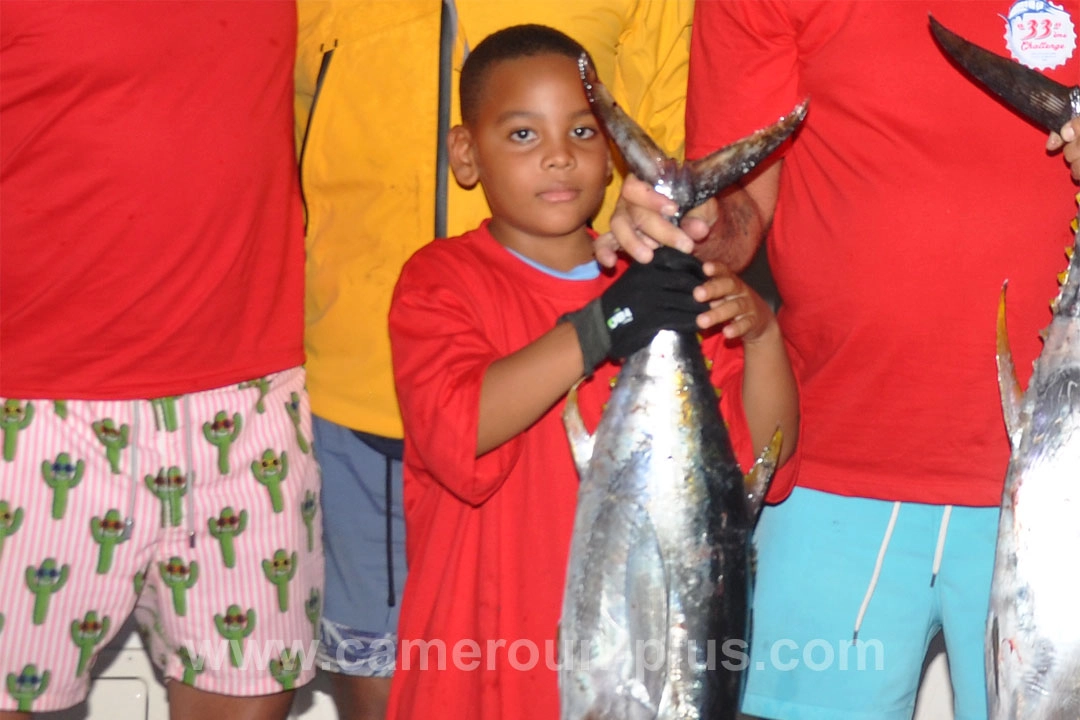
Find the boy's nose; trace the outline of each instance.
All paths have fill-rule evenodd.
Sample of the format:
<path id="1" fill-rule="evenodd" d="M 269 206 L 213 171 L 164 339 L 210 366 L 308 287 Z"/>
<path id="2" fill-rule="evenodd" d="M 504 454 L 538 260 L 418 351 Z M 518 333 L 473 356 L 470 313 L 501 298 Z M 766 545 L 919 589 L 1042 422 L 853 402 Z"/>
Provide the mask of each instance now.
<path id="1" fill-rule="evenodd" d="M 569 146 L 569 143 L 560 141 L 553 141 L 550 144 L 544 157 L 544 164 L 545 168 L 549 168 L 558 169 L 568 167 L 572 167 L 575 161 L 573 153 Z"/>

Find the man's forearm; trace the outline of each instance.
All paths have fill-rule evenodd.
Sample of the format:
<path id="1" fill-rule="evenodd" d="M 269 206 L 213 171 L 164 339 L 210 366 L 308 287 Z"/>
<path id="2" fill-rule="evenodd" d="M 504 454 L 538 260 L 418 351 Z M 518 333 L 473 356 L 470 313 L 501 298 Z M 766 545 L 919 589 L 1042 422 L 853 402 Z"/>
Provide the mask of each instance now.
<path id="1" fill-rule="evenodd" d="M 778 194 L 781 162 L 776 162 L 756 172 L 746 183 L 731 186 L 718 194 L 716 207 L 717 217 L 711 226 L 709 235 L 697 244 L 694 254 L 703 261 L 712 260 L 722 262 L 736 272 L 741 272 L 749 265 L 769 229 L 775 209 Z"/>
<path id="2" fill-rule="evenodd" d="M 694 253 L 702 261 L 718 261 L 739 273 L 749 265 L 766 231 L 756 205 L 747 193 L 741 188 L 736 187 L 717 197 L 719 214 L 707 237 L 696 245 Z"/>

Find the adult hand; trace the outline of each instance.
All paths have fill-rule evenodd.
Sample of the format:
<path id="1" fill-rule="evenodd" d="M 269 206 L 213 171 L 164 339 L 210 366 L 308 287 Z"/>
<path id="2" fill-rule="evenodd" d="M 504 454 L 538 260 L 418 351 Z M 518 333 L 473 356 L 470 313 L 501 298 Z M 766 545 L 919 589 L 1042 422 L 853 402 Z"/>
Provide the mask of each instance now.
<path id="1" fill-rule="evenodd" d="M 1046 146 L 1048 151 L 1053 153 L 1063 149 L 1063 157 L 1070 167 L 1074 181 L 1080 182 L 1080 118 L 1074 118 L 1057 133 L 1051 133 L 1048 138 Z"/>

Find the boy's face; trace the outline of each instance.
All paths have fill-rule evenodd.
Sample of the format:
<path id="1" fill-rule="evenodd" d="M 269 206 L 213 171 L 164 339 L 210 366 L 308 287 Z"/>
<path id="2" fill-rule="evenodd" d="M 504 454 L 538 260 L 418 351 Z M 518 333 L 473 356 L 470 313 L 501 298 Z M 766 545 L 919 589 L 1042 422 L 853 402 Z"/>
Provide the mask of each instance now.
<path id="1" fill-rule="evenodd" d="M 503 243 L 564 236 L 582 232 L 588 220 L 599 210 L 611 169 L 607 141 L 593 115 L 582 86 L 576 61 L 563 55 L 545 54 L 500 62 L 489 70 L 476 120 L 469 128 L 475 173 L 482 185 L 492 212 L 492 231 Z"/>

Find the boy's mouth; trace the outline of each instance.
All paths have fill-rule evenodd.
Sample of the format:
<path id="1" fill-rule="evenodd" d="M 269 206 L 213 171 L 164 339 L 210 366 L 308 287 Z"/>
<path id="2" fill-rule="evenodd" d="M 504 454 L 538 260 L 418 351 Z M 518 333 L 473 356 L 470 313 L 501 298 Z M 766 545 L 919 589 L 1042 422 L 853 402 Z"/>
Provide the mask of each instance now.
<path id="1" fill-rule="evenodd" d="M 538 193 L 538 197 L 546 202 L 553 203 L 560 203 L 574 201 L 580 194 L 580 190 L 574 188 L 560 187 L 545 190 Z"/>

